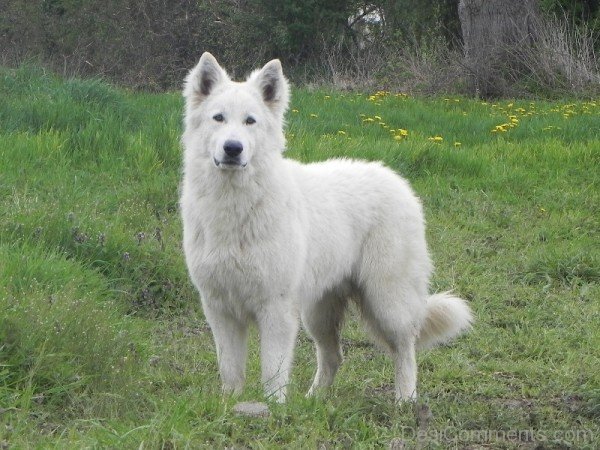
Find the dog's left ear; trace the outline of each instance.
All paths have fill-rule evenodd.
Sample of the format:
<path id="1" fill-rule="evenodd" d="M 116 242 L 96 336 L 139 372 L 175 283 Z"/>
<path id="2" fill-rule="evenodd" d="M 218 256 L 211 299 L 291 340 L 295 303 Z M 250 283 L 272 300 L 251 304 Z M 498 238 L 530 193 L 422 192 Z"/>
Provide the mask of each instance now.
<path id="1" fill-rule="evenodd" d="M 255 72 L 249 77 L 248 82 L 255 84 L 259 90 L 266 105 L 282 119 L 288 107 L 289 99 L 289 86 L 282 69 L 281 62 L 277 59 L 268 62 L 262 69 Z"/>

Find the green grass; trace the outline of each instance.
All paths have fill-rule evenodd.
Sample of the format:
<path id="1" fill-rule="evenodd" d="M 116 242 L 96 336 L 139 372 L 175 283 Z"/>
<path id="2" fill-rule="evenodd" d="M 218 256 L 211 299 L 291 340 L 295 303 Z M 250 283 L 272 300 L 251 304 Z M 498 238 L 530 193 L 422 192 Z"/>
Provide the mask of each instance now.
<path id="1" fill-rule="evenodd" d="M 425 404 L 434 416 L 426 423 L 412 407 L 394 405 L 391 362 L 372 345 L 353 314 L 343 333 L 346 360 L 331 391 L 319 399 L 303 398 L 316 366 L 312 346 L 304 334 L 300 334 L 290 399 L 286 405 L 271 405 L 272 417 L 252 420 L 231 413 L 236 399 L 222 399 L 211 337 L 182 261 L 178 195 L 182 102 L 179 94 L 133 94 L 94 80 L 61 80 L 34 68 L 0 71 L 0 448 L 389 448 L 402 443 L 423 448 L 599 448 L 600 436 L 600 102 L 503 101 L 493 105 L 461 98 L 422 99 L 383 93 L 362 95 L 295 90 L 288 120 L 289 157 L 308 162 L 337 156 L 381 160 L 408 178 L 425 204 L 431 253 L 437 268 L 432 287 L 436 290 L 452 289 L 469 299 L 478 319 L 472 332 L 450 346 L 419 354 L 421 408 Z M 261 400 L 256 333 L 252 338 L 247 389 L 241 400 Z M 503 131 L 491 132 L 498 125 L 515 122 Z M 402 128 L 408 135 L 394 139 Z"/>

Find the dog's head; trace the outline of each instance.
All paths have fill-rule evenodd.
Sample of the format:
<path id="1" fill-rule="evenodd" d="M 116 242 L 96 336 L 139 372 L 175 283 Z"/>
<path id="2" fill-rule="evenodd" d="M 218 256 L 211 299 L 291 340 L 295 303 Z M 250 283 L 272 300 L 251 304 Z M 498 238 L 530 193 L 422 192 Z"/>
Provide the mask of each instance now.
<path id="1" fill-rule="evenodd" d="M 204 53 L 196 67 L 190 72 L 185 82 L 184 95 L 186 103 L 185 128 L 183 140 L 187 151 L 199 158 L 210 158 L 211 163 L 218 169 L 233 170 L 243 169 L 262 158 L 270 152 L 280 152 L 284 150 L 285 140 L 283 133 L 283 123 L 289 100 L 289 88 L 279 60 L 272 60 L 261 69 L 252 73 L 245 82 L 233 82 L 210 53 Z"/>

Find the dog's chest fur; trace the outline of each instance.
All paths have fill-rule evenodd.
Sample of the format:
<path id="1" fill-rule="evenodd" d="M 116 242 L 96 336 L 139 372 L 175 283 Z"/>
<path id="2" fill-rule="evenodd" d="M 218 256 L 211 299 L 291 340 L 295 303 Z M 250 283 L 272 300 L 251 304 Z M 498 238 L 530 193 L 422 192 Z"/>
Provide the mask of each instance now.
<path id="1" fill-rule="evenodd" d="M 285 189 L 266 189 L 247 185 L 245 190 L 233 189 L 216 190 L 200 197 L 187 196 L 184 211 L 184 221 L 185 249 L 192 278 L 206 297 L 216 297 L 235 304 L 247 303 L 249 307 L 275 297 L 289 296 L 297 284 L 298 264 L 302 264 L 305 245 L 298 230 L 299 215 L 294 213 L 295 207 L 287 200 L 288 194 Z M 292 214 L 276 214 L 284 209 Z"/>

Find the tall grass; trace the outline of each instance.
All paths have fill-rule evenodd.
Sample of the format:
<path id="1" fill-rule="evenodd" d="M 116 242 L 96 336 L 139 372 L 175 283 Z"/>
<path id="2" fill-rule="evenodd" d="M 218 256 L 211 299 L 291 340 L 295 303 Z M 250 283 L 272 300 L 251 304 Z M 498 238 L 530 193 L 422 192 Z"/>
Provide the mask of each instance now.
<path id="1" fill-rule="evenodd" d="M 309 162 L 340 156 L 383 161 L 409 179 L 425 204 L 431 253 L 437 268 L 432 289 L 453 289 L 470 300 L 478 318 L 473 332 L 450 346 L 419 355 L 421 397 L 418 408 L 394 406 L 392 364 L 370 342 L 353 315 L 343 333 L 346 361 L 331 392 L 316 400 L 303 397 L 315 369 L 312 345 L 304 334 L 300 336 L 289 403 L 272 406 L 269 419 L 240 418 L 230 410 L 236 399 L 222 399 L 211 337 L 190 284 L 180 250 L 181 235 L 177 201 L 180 166 L 179 138 L 182 106 L 179 94 L 133 94 L 94 80 L 62 80 L 33 67 L 14 70 L 0 70 L 0 342 L 0 446 L 20 448 L 182 448 L 324 448 L 473 447 L 516 448 L 537 444 L 552 448 L 596 448 L 600 443 L 598 421 L 600 382 L 598 304 L 600 297 L 599 223 L 600 185 L 600 101 L 505 101 L 492 104 L 453 97 L 424 99 L 386 93 L 352 94 L 295 90 L 288 120 L 288 157 Z M 256 334 L 252 335 L 248 384 L 243 400 L 262 400 Z"/>
<path id="2" fill-rule="evenodd" d="M 575 25 L 566 15 L 540 15 L 530 25 L 533 42 L 526 45 L 503 44 L 500 38 L 488 51 L 488 58 L 481 59 L 475 68 L 465 57 L 462 42 L 448 42 L 439 30 L 432 30 L 417 40 L 374 33 L 361 40 L 359 46 L 353 41 L 340 40 L 331 44 L 323 44 L 320 64 L 307 76 L 297 78 L 311 81 L 317 85 L 332 86 L 336 89 L 388 89 L 428 95 L 485 95 L 504 98 L 519 97 L 555 97 L 576 96 L 580 98 L 596 97 L 600 92 L 600 65 L 597 52 L 598 36 L 588 24 Z M 472 90 L 474 77 L 476 85 L 483 90 Z"/>

